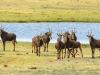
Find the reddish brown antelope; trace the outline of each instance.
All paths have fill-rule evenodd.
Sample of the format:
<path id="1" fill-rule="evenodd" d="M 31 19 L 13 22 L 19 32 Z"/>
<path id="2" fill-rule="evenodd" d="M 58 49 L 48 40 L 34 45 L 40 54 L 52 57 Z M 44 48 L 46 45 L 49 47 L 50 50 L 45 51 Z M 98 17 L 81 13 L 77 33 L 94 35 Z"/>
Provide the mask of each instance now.
<path id="1" fill-rule="evenodd" d="M 67 51 L 68 57 L 69 59 L 70 55 L 70 49 L 69 48 L 72 48 L 73 52 L 74 59 L 77 52 L 75 53 L 74 54 L 74 49 L 77 48 L 79 48 L 81 52 L 82 58 L 83 56 L 81 47 L 81 43 L 79 42 L 73 41 L 75 40 L 69 40 L 71 39 L 67 36 L 69 35 L 63 35 L 65 44 L 65 47 L 68 48 L 68 52 Z"/>
<path id="2" fill-rule="evenodd" d="M 94 39 L 96 38 L 92 37 L 94 36 L 88 33 L 88 35 L 85 35 L 88 37 L 91 49 L 92 53 L 92 58 L 94 58 L 95 48 L 96 48 L 100 49 L 100 40 Z M 92 33 L 92 32 L 91 31 L 91 33 Z"/>
<path id="3" fill-rule="evenodd" d="M 60 33 L 56 35 L 58 35 L 57 44 L 56 42 L 55 47 L 57 50 L 57 59 L 61 59 L 61 52 L 62 54 L 62 60 L 63 58 L 63 49 L 65 48 L 65 44 L 61 41 L 62 37 L 62 33 L 61 35 Z"/>
<path id="4" fill-rule="evenodd" d="M 34 52 L 35 54 L 35 49 L 36 47 L 36 52 L 37 56 L 40 56 L 40 48 L 43 44 L 43 41 L 41 36 L 36 36 L 32 38 L 32 54 L 33 52 L 33 45 L 34 47 Z"/>
<path id="5" fill-rule="evenodd" d="M 9 33 L 5 31 L 1 28 L 0 31 L 1 37 L 3 44 L 3 49 L 5 52 L 5 47 L 6 41 L 12 41 L 12 42 L 14 46 L 13 52 L 14 50 L 15 52 L 15 41 L 17 43 L 16 39 L 16 35 L 13 33 Z"/>

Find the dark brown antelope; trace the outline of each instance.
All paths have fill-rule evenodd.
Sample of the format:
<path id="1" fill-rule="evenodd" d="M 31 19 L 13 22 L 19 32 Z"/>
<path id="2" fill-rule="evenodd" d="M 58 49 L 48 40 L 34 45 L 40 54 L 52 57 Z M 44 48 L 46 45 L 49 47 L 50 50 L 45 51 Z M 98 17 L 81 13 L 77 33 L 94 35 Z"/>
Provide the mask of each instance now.
<path id="1" fill-rule="evenodd" d="M 57 44 L 56 42 L 55 47 L 57 50 L 57 59 L 61 59 L 61 52 L 62 54 L 62 60 L 63 58 L 63 49 L 65 48 L 65 44 L 61 41 L 62 37 L 62 34 L 56 34 L 58 35 Z"/>
<path id="2" fill-rule="evenodd" d="M 47 32 L 42 36 L 44 45 L 44 51 L 46 51 L 46 49 L 48 53 L 48 46 L 48 45 L 50 41 L 51 38 L 52 40 L 51 34 L 52 36 L 52 29 L 50 30 L 49 28 L 49 32 Z"/>
<path id="3" fill-rule="evenodd" d="M 76 34 L 75 27 L 74 30 L 72 30 L 70 34 L 68 31 L 63 34 L 66 35 L 67 35 L 70 40 L 78 41 L 77 40 L 77 36 L 74 34 Z M 66 54 L 66 46 L 65 48 L 65 56 Z M 76 54 L 78 52 L 76 47 Z M 69 50 L 72 51 L 72 49 Z M 72 53 L 71 52 L 71 54 L 72 54 Z"/>
<path id="4" fill-rule="evenodd" d="M 40 48 L 43 44 L 43 41 L 41 36 L 36 36 L 32 38 L 32 54 L 33 52 L 33 45 L 34 47 L 34 54 L 36 52 L 37 56 L 40 56 Z M 36 51 L 35 50 L 36 47 Z"/>
<path id="5" fill-rule="evenodd" d="M 67 55 L 68 53 L 68 59 L 70 56 L 70 52 L 71 54 L 70 49 L 70 47 L 73 51 L 73 52 L 74 59 L 77 52 L 75 53 L 74 54 L 74 49 L 79 48 L 81 52 L 82 58 L 83 56 L 81 47 L 81 43 L 79 42 L 73 41 L 75 40 L 69 40 L 71 39 L 67 36 L 69 35 L 63 35 L 64 37 L 65 47 L 69 49 L 68 50 Z"/>
<path id="6" fill-rule="evenodd" d="M 76 40 L 76 38 L 77 38 L 75 34 L 74 35 L 69 33 L 68 31 L 63 34 L 64 35 L 63 39 L 64 39 L 66 35 L 70 40 Z M 66 48 L 68 48 L 66 43 L 65 48 L 65 56 L 63 57 L 66 57 Z M 71 52 L 72 56 L 73 56 L 72 52 L 70 51 L 72 51 L 71 47 L 69 51 Z M 76 51 L 77 53 L 77 48 Z M 72 37 L 73 35 L 73 39 Z M 64 40 L 64 42 L 65 42 L 65 41 Z M 67 51 L 67 53 L 68 53 L 68 52 Z"/>
<path id="7" fill-rule="evenodd" d="M 72 31 L 70 36 L 72 37 L 69 39 L 77 41 L 77 38 L 75 34 L 76 34 L 76 31 Z"/>
<path id="8" fill-rule="evenodd" d="M 68 37 L 70 40 L 74 40 L 77 41 L 76 31 L 77 32 L 75 29 L 75 27 L 73 31 L 72 29 L 70 33 L 68 31 L 64 33 L 64 35 L 68 35 Z"/>
<path id="9" fill-rule="evenodd" d="M 9 33 L 5 31 L 1 28 L 0 31 L 1 37 L 3 44 L 3 49 L 5 52 L 5 47 L 6 41 L 12 41 L 12 42 L 14 46 L 13 52 L 14 50 L 15 52 L 15 41 L 17 43 L 16 39 L 16 35 L 13 33 Z"/>
<path id="10" fill-rule="evenodd" d="M 95 48 L 96 48 L 100 49 L 100 40 L 95 39 L 93 36 L 92 34 L 91 36 L 92 31 L 89 35 L 89 32 L 88 35 L 85 35 L 88 37 L 91 49 L 92 53 L 92 58 L 94 58 Z"/>

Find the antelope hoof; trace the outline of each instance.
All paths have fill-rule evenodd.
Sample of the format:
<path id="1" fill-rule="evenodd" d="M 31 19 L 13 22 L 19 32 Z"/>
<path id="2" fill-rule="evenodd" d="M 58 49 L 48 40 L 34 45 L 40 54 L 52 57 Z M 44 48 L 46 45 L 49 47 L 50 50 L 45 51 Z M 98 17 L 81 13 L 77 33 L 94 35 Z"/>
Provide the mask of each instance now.
<path id="1" fill-rule="evenodd" d="M 72 56 L 75 58 L 75 55 Z"/>
<path id="2" fill-rule="evenodd" d="M 83 58 L 83 55 L 82 56 Z"/>
<path id="3" fill-rule="evenodd" d="M 33 54 L 33 49 L 32 52 Z"/>
<path id="4" fill-rule="evenodd" d="M 66 57 L 69 58 L 69 57 L 70 56 Z"/>

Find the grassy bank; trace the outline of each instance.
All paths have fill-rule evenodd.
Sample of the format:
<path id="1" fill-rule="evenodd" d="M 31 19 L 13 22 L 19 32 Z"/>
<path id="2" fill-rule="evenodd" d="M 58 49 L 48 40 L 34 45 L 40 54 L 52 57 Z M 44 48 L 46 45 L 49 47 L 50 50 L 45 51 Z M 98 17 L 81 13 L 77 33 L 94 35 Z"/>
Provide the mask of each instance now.
<path id="1" fill-rule="evenodd" d="M 0 21 L 3 22 L 100 22 L 100 1 L 98 0 L 66 0 L 68 1 L 64 0 L 11 0 L 13 1 L 9 0 L 0 0 Z"/>
<path id="2" fill-rule="evenodd" d="M 76 58 L 71 58 L 73 57 L 68 58 L 60 59 L 62 60 L 57 60 L 56 55 L 56 49 L 54 48 L 54 44 L 50 43 L 49 46 L 49 52 L 45 52 L 43 51 L 43 47 L 41 47 L 41 55 L 40 57 L 36 56 L 36 54 L 35 53 L 31 53 L 31 43 L 29 42 L 18 42 L 18 44 L 16 46 L 16 50 L 14 53 L 12 49 L 13 49 L 12 43 L 8 42 L 7 41 L 6 47 L 6 51 L 3 51 L 2 48 L 2 44 L 0 41 L 1 46 L 0 47 L 0 74 L 5 75 L 60 75 L 58 74 L 63 75 L 99 75 L 100 73 L 100 53 L 97 49 L 95 53 L 95 57 L 93 60 L 91 57 L 91 51 L 89 45 L 82 44 L 83 55 L 84 57 L 82 58 L 80 54 L 80 52 L 78 49 L 78 55 L 77 53 Z"/>

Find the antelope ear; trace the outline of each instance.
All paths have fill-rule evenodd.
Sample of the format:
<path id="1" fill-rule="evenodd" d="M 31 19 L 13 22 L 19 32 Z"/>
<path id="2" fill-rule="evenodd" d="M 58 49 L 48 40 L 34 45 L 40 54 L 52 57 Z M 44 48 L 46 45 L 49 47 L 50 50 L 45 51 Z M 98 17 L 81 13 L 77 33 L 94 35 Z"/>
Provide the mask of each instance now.
<path id="1" fill-rule="evenodd" d="M 86 35 L 87 37 L 89 36 L 87 35 Z"/>
<path id="2" fill-rule="evenodd" d="M 59 36 L 58 32 L 57 35 Z"/>
<path id="3" fill-rule="evenodd" d="M 48 34 L 46 33 L 45 33 L 46 35 Z"/>

